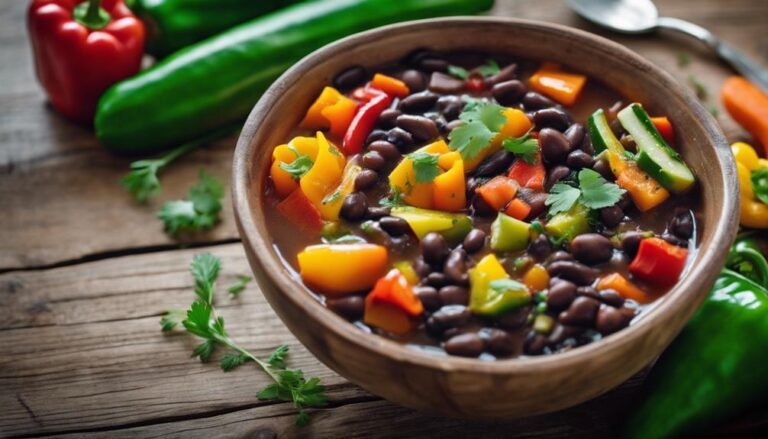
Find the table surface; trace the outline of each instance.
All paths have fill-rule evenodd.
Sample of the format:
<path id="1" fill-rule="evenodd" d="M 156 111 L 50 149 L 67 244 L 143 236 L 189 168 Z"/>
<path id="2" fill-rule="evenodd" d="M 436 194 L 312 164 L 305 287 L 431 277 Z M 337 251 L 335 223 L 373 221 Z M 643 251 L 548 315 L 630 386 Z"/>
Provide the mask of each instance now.
<path id="1" fill-rule="evenodd" d="M 187 270 L 193 254 L 207 250 L 223 259 L 222 286 L 233 282 L 238 274 L 249 273 L 228 200 L 220 226 L 180 243 L 166 236 L 154 214 L 164 200 L 182 198 L 201 168 L 228 183 L 235 137 L 224 139 L 182 158 L 162 175 L 163 194 L 146 206 L 136 205 L 118 184 L 130 161 L 105 153 L 89 130 L 66 122 L 51 111 L 34 77 L 24 22 L 27 1 L 0 1 L 0 207 L 0 421 L 0 436 L 235 437 L 277 433 L 278 437 L 491 437 L 612 436 L 643 379 L 640 375 L 599 398 L 562 412 L 507 422 L 476 422 L 434 417 L 397 406 L 364 391 L 322 365 L 298 343 L 278 319 L 253 283 L 238 299 L 222 298 L 219 302 L 233 337 L 261 357 L 283 342 L 290 346 L 290 364 L 324 380 L 330 400 L 329 407 L 312 411 L 311 425 L 301 429 L 294 426 L 294 411 L 290 404 L 258 401 L 254 393 L 268 383 L 266 376 L 247 367 L 225 375 L 215 364 L 202 364 L 189 356 L 195 341 L 186 335 L 163 335 L 158 324 L 162 310 L 187 307 L 192 297 L 192 279 Z M 662 13 L 694 21 L 723 36 L 768 68 L 768 1 L 738 0 L 657 1 Z M 719 109 L 717 118 L 731 141 L 744 135 L 724 111 L 717 98 L 720 83 L 732 72 L 695 43 L 677 35 L 630 37 L 611 36 L 669 71 L 684 84 L 695 78 L 708 89 L 707 106 Z M 607 35 L 570 12 L 560 0 L 498 0 L 493 15 L 537 19 L 570 25 Z M 707 434 L 714 436 L 748 436 L 768 428 L 768 407 L 757 407 Z M 677 63 L 681 52 L 691 57 L 688 67 Z"/>

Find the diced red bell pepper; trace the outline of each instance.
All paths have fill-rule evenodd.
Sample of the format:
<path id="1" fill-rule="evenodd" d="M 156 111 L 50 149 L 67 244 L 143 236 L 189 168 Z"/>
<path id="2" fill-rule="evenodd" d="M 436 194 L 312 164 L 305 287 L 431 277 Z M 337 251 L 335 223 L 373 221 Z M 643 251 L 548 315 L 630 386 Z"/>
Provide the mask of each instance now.
<path id="1" fill-rule="evenodd" d="M 670 287 L 677 282 L 684 268 L 688 254 L 687 250 L 671 244 L 660 238 L 647 238 L 641 241 L 637 255 L 632 262 L 629 267 L 630 272 L 636 277 L 654 285 L 662 287 Z"/>
<path id="2" fill-rule="evenodd" d="M 479 75 L 473 73 L 466 81 L 466 86 L 467 90 L 474 92 L 480 92 L 485 90 L 485 82 L 483 78 Z"/>
<path id="3" fill-rule="evenodd" d="M 652 122 L 664 140 L 670 144 L 674 144 L 675 139 L 673 127 L 669 120 L 665 115 L 660 117 L 654 117 L 650 118 Z"/>
<path id="4" fill-rule="evenodd" d="M 322 228 L 323 224 L 321 215 L 319 211 L 306 196 L 302 191 L 301 188 L 297 188 L 287 197 L 277 205 L 277 210 L 284 216 L 299 227 L 312 232 L 319 232 Z"/>
<path id="5" fill-rule="evenodd" d="M 509 170 L 508 177 L 516 181 L 521 186 L 536 190 L 542 191 L 544 187 L 544 183 L 546 172 L 541 160 L 540 153 L 534 164 L 530 164 L 523 160 L 517 159 Z"/>
<path id="6" fill-rule="evenodd" d="M 527 203 L 520 198 L 516 198 L 509 202 L 504 211 L 506 214 L 521 221 L 526 219 L 533 208 Z"/>
<path id="7" fill-rule="evenodd" d="M 367 96 L 371 96 L 369 100 L 360 106 L 358 108 L 345 134 L 342 145 L 342 150 L 345 155 L 353 155 L 361 152 L 366 138 L 372 131 L 381 113 L 390 105 L 392 98 L 384 92 L 374 89 L 366 88 L 364 92 Z"/>
<path id="8" fill-rule="evenodd" d="M 516 195 L 518 188 L 518 184 L 513 180 L 504 176 L 496 176 L 475 190 L 491 208 L 497 211 L 502 210 Z"/>
<path id="9" fill-rule="evenodd" d="M 366 296 L 364 319 L 365 323 L 395 334 L 404 335 L 415 328 L 414 318 L 422 314 L 424 310 L 422 303 L 415 294 L 406 277 L 398 269 L 393 269 L 385 276 L 378 280 L 372 291 Z"/>

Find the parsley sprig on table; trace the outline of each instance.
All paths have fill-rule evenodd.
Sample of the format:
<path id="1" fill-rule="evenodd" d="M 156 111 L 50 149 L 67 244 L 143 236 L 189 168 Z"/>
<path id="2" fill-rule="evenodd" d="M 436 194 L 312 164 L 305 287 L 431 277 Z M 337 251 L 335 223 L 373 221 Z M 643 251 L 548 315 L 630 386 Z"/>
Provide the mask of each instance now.
<path id="1" fill-rule="evenodd" d="M 505 150 L 513 153 L 527 163 L 531 164 L 535 164 L 538 157 L 538 141 L 530 136 L 530 131 L 519 137 L 512 137 L 505 139 L 502 143 L 502 145 Z"/>
<path id="2" fill-rule="evenodd" d="M 165 229 L 169 234 L 174 236 L 183 231 L 198 231 L 212 228 L 219 220 L 219 214 L 222 208 L 221 200 L 224 194 L 224 186 L 218 181 L 201 170 L 198 184 L 192 187 L 189 191 L 187 200 L 178 200 L 165 202 L 156 216 L 164 222 Z"/>
<path id="3" fill-rule="evenodd" d="M 121 179 L 121 183 L 126 190 L 140 203 L 144 203 L 149 199 L 159 194 L 161 188 L 158 176 L 159 171 L 181 156 L 199 146 L 199 142 L 190 142 L 175 149 L 160 158 L 134 161 L 130 166 L 130 172 Z"/>
<path id="4" fill-rule="evenodd" d="M 621 198 L 625 190 L 616 185 L 605 180 L 600 174 L 593 170 L 589 169 L 582 169 L 578 174 L 578 188 L 566 183 L 556 183 L 550 191 L 545 203 L 549 208 L 549 215 L 552 216 L 558 213 L 570 210 L 577 202 L 590 209 L 598 209 L 608 207 L 617 203 Z"/>
<path id="5" fill-rule="evenodd" d="M 227 290 L 230 296 L 234 298 L 239 296 L 240 293 L 245 290 L 247 284 L 252 281 L 252 277 L 245 275 L 240 275 L 235 283 L 228 288 Z"/>
<path id="6" fill-rule="evenodd" d="M 170 331 L 180 322 L 187 332 L 200 338 L 204 341 L 193 350 L 192 357 L 199 357 L 202 362 L 208 361 L 217 347 L 230 348 L 229 352 L 225 353 L 220 360 L 220 366 L 226 373 L 246 363 L 254 362 L 273 382 L 257 393 L 257 397 L 262 400 L 279 400 L 291 402 L 298 411 L 296 425 L 303 426 L 309 422 L 309 415 L 305 412 L 306 407 L 326 405 L 327 401 L 323 386 L 317 377 L 306 380 L 302 370 L 286 368 L 286 359 L 289 346 L 283 345 L 276 348 L 266 360 L 261 360 L 230 338 L 225 328 L 224 318 L 217 315 L 213 302 L 214 286 L 221 269 L 221 262 L 218 258 L 208 253 L 194 255 L 191 267 L 191 271 L 195 280 L 194 290 L 196 298 L 184 315 L 182 311 L 170 311 L 161 318 L 162 331 Z"/>
<path id="7" fill-rule="evenodd" d="M 459 117 L 465 123 L 451 131 L 449 145 L 452 150 L 460 152 L 463 159 L 468 160 L 477 156 L 482 150 L 488 146 L 494 137 L 498 134 L 506 119 L 503 113 L 504 108 L 496 104 L 478 101 L 471 101 Z"/>

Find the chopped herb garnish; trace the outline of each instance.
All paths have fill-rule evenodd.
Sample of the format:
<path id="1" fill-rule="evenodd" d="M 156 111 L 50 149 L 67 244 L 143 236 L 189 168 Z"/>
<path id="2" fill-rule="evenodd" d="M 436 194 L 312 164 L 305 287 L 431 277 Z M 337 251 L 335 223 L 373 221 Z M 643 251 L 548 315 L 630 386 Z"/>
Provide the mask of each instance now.
<path id="1" fill-rule="evenodd" d="M 415 179 L 417 183 L 429 183 L 436 177 L 439 175 L 440 170 L 438 166 L 438 154 L 432 154 L 421 151 L 419 152 L 415 152 L 405 156 L 412 161 L 415 175 Z"/>
<path id="2" fill-rule="evenodd" d="M 166 202 L 161 208 L 157 216 L 164 222 L 166 231 L 171 235 L 175 235 L 182 231 L 198 231 L 212 228 L 219 220 L 219 214 L 222 208 L 221 199 L 224 194 L 224 185 L 201 170 L 199 175 L 200 181 L 188 191 L 188 200 L 178 200 Z"/>
<path id="3" fill-rule="evenodd" d="M 761 201 L 766 204 L 768 204 L 768 169 L 762 168 L 763 169 L 758 169 L 751 172 L 751 179 L 753 191 L 756 197 Z"/>
<path id="4" fill-rule="evenodd" d="M 478 73 L 484 77 L 489 77 L 499 73 L 501 69 L 496 61 L 492 59 L 488 59 L 485 64 L 477 68 Z"/>
<path id="5" fill-rule="evenodd" d="M 283 162 L 279 163 L 279 168 L 290 174 L 293 178 L 297 180 L 304 176 L 312 167 L 314 163 L 310 157 L 306 155 L 300 154 L 298 150 L 293 146 L 289 146 L 289 149 L 296 155 L 296 159 L 290 163 L 285 163 Z M 329 151 L 334 151 L 334 148 L 329 148 Z"/>
<path id="6" fill-rule="evenodd" d="M 399 206 L 403 204 L 403 194 L 401 190 L 397 187 L 391 187 L 388 197 L 379 201 L 379 205 L 385 207 L 394 207 Z"/>
<path id="7" fill-rule="evenodd" d="M 549 215 L 553 216 L 558 213 L 570 210 L 577 201 L 581 195 L 581 191 L 577 188 L 565 183 L 556 183 L 551 189 L 545 203 L 549 208 Z"/>
<path id="8" fill-rule="evenodd" d="M 522 136 L 509 138 L 505 139 L 502 144 L 505 150 L 513 153 L 527 163 L 531 164 L 535 164 L 538 157 L 538 141 L 530 136 L 530 133 L 527 133 Z"/>
<path id="9" fill-rule="evenodd" d="M 678 52 L 677 57 L 677 65 L 682 68 L 686 67 L 690 64 L 691 60 L 689 54 L 685 52 Z"/>
<path id="10" fill-rule="evenodd" d="M 706 101 L 708 97 L 708 91 L 706 87 L 697 77 L 693 75 L 688 75 L 688 82 L 693 88 L 697 97 L 702 101 Z"/>
<path id="11" fill-rule="evenodd" d="M 490 288 L 494 290 L 502 293 L 508 291 L 513 291 L 526 290 L 527 288 L 525 285 L 518 281 L 511 279 L 498 279 L 490 282 L 489 284 Z"/>
<path id="12" fill-rule="evenodd" d="M 451 75 L 464 80 L 468 79 L 470 75 L 468 71 L 460 66 L 450 65 L 448 68 L 448 73 Z"/>
<path id="13" fill-rule="evenodd" d="M 341 197 L 342 193 L 342 188 L 340 187 L 333 192 L 328 195 L 322 199 L 321 203 L 325 205 L 326 204 L 332 203 L 336 201 Z"/>
<path id="14" fill-rule="evenodd" d="M 542 223 L 538 220 L 533 220 L 530 224 L 531 230 L 532 230 L 537 233 L 541 233 L 544 231 L 544 227 Z"/>
<path id="15" fill-rule="evenodd" d="M 243 275 L 239 275 L 236 282 L 227 289 L 228 293 L 229 293 L 230 297 L 234 298 L 238 297 L 241 292 L 245 290 L 247 284 L 251 282 L 253 278 L 251 276 Z"/>
<path id="16" fill-rule="evenodd" d="M 621 198 L 625 190 L 616 185 L 605 180 L 600 174 L 593 170 L 589 169 L 582 169 L 578 175 L 579 188 L 563 183 L 556 183 L 552 188 L 545 204 L 550 207 L 549 214 L 551 216 L 570 210 L 577 201 L 584 206 L 590 209 L 598 209 L 608 207 L 617 203 Z"/>
<path id="17" fill-rule="evenodd" d="M 463 159 L 471 159 L 475 157 L 485 148 L 489 145 L 491 141 L 498 133 L 505 122 L 506 118 L 503 113 L 504 108 L 496 104 L 478 101 L 474 101 L 475 103 L 470 102 L 460 116 L 460 119 L 465 123 L 451 131 L 450 137 L 450 148 L 455 151 L 459 151 Z"/>
<path id="18" fill-rule="evenodd" d="M 303 371 L 298 369 L 287 369 L 285 364 L 288 351 L 287 345 L 281 345 L 270 354 L 266 361 L 261 360 L 231 339 L 226 331 L 223 317 L 217 315 L 213 302 L 212 292 L 220 270 L 220 260 L 209 254 L 199 254 L 194 257 L 191 268 L 195 281 L 196 299 L 191 305 L 181 323 L 187 332 L 200 338 L 204 341 L 193 350 L 192 357 L 199 357 L 202 362 L 208 361 L 217 347 L 224 347 L 232 349 L 220 359 L 220 366 L 224 372 L 230 371 L 246 363 L 253 362 L 274 382 L 257 393 L 257 398 L 261 400 L 279 400 L 292 402 L 297 411 L 296 425 L 305 426 L 309 420 L 308 414 L 303 410 L 307 407 L 324 405 L 328 402 L 318 378 L 305 379 Z M 161 323 L 163 331 L 169 331 L 176 325 L 181 311 L 172 311 L 163 316 Z"/>

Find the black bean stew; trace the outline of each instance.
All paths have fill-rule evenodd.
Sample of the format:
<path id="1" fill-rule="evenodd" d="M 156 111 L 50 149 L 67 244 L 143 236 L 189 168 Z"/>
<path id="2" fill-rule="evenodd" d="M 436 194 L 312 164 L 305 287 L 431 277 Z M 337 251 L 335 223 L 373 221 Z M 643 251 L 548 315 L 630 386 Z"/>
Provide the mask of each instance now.
<path id="1" fill-rule="evenodd" d="M 371 72 L 359 66 L 338 73 L 332 85 L 324 88 L 286 144 L 275 147 L 268 180 L 265 184 L 268 223 L 278 249 L 318 299 L 358 327 L 430 352 L 486 359 L 556 353 L 586 344 L 625 328 L 647 307 L 678 282 L 695 250 L 698 197 L 693 174 L 674 149 L 674 129 L 667 117 L 650 117 L 640 103 L 623 103 L 621 97 L 598 81 L 551 63 L 540 64 L 473 53 L 439 53 L 420 49 L 396 65 Z"/>

